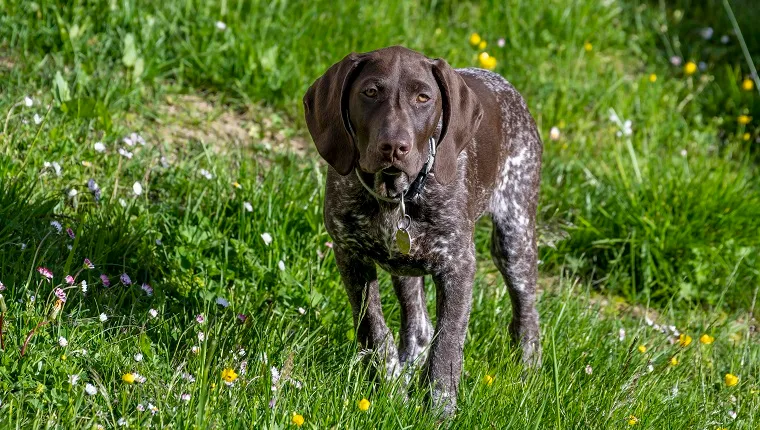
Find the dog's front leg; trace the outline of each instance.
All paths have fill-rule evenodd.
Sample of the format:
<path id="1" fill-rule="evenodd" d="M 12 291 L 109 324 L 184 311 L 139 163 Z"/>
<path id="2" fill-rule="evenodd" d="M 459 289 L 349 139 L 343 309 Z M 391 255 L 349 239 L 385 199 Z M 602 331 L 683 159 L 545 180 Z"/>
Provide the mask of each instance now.
<path id="1" fill-rule="evenodd" d="M 432 389 L 433 406 L 441 408 L 446 415 L 450 415 L 455 411 L 458 386 L 463 364 L 463 350 L 472 303 L 472 287 L 475 270 L 474 244 L 470 243 L 442 272 L 433 276 L 437 292 L 436 315 L 437 321 L 425 375 Z"/>
<path id="2" fill-rule="evenodd" d="M 385 378 L 394 378 L 400 375 L 400 368 L 397 351 L 393 337 L 385 322 L 381 306 L 376 268 L 372 261 L 361 259 L 355 254 L 342 250 L 339 246 L 335 246 L 334 251 L 337 264 L 351 305 L 355 330 L 361 348 L 371 350 L 373 356 L 385 365 Z"/>

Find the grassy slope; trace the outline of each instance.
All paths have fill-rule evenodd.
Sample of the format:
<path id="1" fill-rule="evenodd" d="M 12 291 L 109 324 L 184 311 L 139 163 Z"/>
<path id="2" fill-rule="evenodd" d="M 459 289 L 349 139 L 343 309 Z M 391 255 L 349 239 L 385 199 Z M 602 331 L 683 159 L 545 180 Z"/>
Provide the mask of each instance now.
<path id="1" fill-rule="evenodd" d="M 193 139 L 166 139 L 167 103 L 190 112 L 198 107 L 170 94 L 201 88 L 213 90 L 217 109 L 209 117 L 251 108 L 250 100 L 265 100 L 296 116 L 299 96 L 314 77 L 346 52 L 402 43 L 462 66 L 475 64 L 475 52 L 465 42 L 471 31 L 480 31 L 499 60 L 498 70 L 523 91 L 543 131 L 563 123 L 561 140 L 546 142 L 542 218 L 547 226 L 569 229 L 570 239 L 542 251 L 547 277 L 541 302 L 545 350 L 544 371 L 520 380 L 520 369 L 505 352 L 509 308 L 502 283 L 487 258 L 486 225 L 478 230 L 481 262 L 461 393 L 461 410 L 454 427 L 621 427 L 632 413 L 650 428 L 711 428 L 731 423 L 728 411 L 737 411 L 736 428 L 757 428 L 759 349 L 746 314 L 757 284 L 758 181 L 736 138 L 720 149 L 713 142 L 717 124 L 699 113 L 700 76 L 684 78 L 653 54 L 652 11 L 614 3 L 606 8 L 583 0 L 568 7 L 563 2 L 462 5 L 391 2 L 369 6 L 318 1 L 303 7 L 286 3 L 102 3 L 57 9 L 52 3 L 0 3 L 0 51 L 9 67 L 0 66 L 0 112 L 10 115 L 0 154 L 0 280 L 7 286 L 6 349 L 0 356 L 0 426 L 115 424 L 121 416 L 136 424 L 275 426 L 287 424 L 293 411 L 304 414 L 308 426 L 432 427 L 437 423 L 416 393 L 407 404 L 388 394 L 393 386 L 374 386 L 354 359 L 349 313 L 321 220 L 323 169 L 313 159 L 281 152 L 273 135 L 280 131 L 287 139 L 298 132 L 272 112 L 239 114 L 251 145 L 230 145 L 202 132 Z M 52 306 L 50 286 L 34 270 L 41 264 L 54 270 L 56 283 L 77 272 L 85 257 L 97 265 L 77 275 L 91 286 L 85 296 L 73 288 L 59 322 L 39 330 L 22 360 L 17 355 L 26 335 Z M 594 299 L 588 282 L 643 303 L 658 301 L 657 324 L 675 324 L 695 341 L 683 350 L 646 324 L 640 312 L 616 301 Z M 611 107 L 634 123 L 632 139 L 617 138 L 607 113 Z M 132 147 L 132 160 L 117 155 L 121 137 L 134 130 L 145 134 L 148 145 Z M 131 32 L 144 67 L 137 79 L 134 66 L 124 65 L 126 34 Z M 271 392 L 271 367 L 287 368 L 303 389 L 286 384 Z M 690 307 L 678 297 L 736 306 L 729 314 Z M 231 388 L 218 377 L 224 366 L 240 370 L 244 359 L 249 368 Z M 396 328 L 399 313 L 384 277 L 385 314 Z M 119 274 L 127 272 L 135 283 L 151 283 L 155 296 L 118 283 Z M 149 379 L 143 384 L 124 385 L 120 375 L 135 370 Z M 102 187 L 102 199 L 97 203 L 85 186 L 91 177 Z M 52 219 L 74 230 L 76 239 L 53 232 Z M 366 395 L 374 404 L 367 414 L 358 412 L 355 402 Z M 702 347 L 695 339 L 704 331 L 717 337 L 714 345 Z M 727 371 L 740 375 L 738 387 L 722 386 Z M 99 386 L 100 394 L 89 398 L 82 390 L 85 382 Z M 137 403 L 157 405 L 157 415 L 136 411 Z M 209 122 L 201 120 L 181 126 L 203 130 Z M 19 103 L 30 94 L 38 103 L 30 109 Z M 111 276 L 112 288 L 100 286 L 99 274 Z M 225 310 L 214 303 L 221 296 L 232 304 Z M 490 387 L 481 383 L 486 373 L 497 378 Z M 107 145 L 105 154 L 92 149 L 97 140 Z M 141 182 L 143 194 L 135 198 L 132 183 Z M 660 74 L 655 85 L 645 79 L 650 71 Z M 70 374 L 82 375 L 78 385 L 67 383 Z M 180 377 L 183 371 L 196 376 L 193 384 Z M 60 177 L 45 161 L 62 165 Z M 265 231 L 274 237 L 269 246 L 260 237 Z M 508 41 L 503 49 L 494 45 L 500 35 Z M 193 320 L 200 312 L 207 317 L 203 326 Z M 180 393 L 192 394 L 188 405 L 179 400 Z M 215 29 L 217 19 L 226 22 L 226 31 Z M 57 345 L 60 335 L 69 340 L 66 348 Z M 45 118 L 35 126 L 34 112 Z M 240 325 L 238 312 L 250 317 Z"/>

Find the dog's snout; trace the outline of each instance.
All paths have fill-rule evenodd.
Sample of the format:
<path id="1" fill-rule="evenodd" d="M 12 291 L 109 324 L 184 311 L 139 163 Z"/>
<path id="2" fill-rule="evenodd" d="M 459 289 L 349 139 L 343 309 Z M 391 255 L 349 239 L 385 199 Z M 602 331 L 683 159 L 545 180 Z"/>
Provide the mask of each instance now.
<path id="1" fill-rule="evenodd" d="M 380 152 L 387 158 L 392 161 L 397 160 L 403 159 L 410 151 L 411 147 L 411 143 L 404 141 L 391 141 L 380 144 Z"/>

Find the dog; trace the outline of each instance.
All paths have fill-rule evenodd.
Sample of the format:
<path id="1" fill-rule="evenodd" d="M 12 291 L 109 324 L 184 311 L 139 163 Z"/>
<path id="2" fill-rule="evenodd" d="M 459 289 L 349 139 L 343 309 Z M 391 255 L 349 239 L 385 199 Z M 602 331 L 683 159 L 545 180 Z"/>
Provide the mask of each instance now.
<path id="1" fill-rule="evenodd" d="M 542 144 L 537 128 L 522 96 L 501 75 L 478 68 L 453 69 L 444 59 L 431 59 L 399 45 L 364 53 L 351 53 L 330 68 L 310 86 L 303 99 L 306 123 L 320 156 L 328 163 L 323 219 L 334 244 L 334 256 L 351 305 L 358 343 L 384 359 L 386 376 L 397 377 L 423 363 L 422 376 L 433 404 L 448 415 L 456 410 L 456 396 L 463 364 L 463 350 L 471 308 L 475 268 L 474 226 L 483 213 L 492 217 L 491 255 L 507 284 L 514 312 L 508 330 L 521 349 L 521 360 L 529 367 L 541 366 L 541 352 L 536 295 L 537 267 L 536 212 L 539 190 Z M 398 349 L 382 314 L 376 265 L 390 273 L 402 313 Z M 431 275 L 436 287 L 436 326 L 434 330 L 426 310 L 424 275 Z"/>

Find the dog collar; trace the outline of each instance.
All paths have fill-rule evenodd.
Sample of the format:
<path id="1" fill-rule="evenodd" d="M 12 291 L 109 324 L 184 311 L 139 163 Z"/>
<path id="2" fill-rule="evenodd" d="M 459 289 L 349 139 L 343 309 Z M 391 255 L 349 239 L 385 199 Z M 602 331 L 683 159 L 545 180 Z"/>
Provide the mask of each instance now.
<path id="1" fill-rule="evenodd" d="M 436 150 L 435 139 L 431 136 L 429 139 L 429 150 L 428 157 L 420 172 L 412 183 L 403 191 L 399 197 L 391 198 L 382 196 L 373 190 L 364 180 L 358 168 L 355 168 L 356 175 L 363 187 L 376 199 L 391 203 L 398 203 L 402 205 L 403 213 L 404 200 L 412 200 L 421 193 L 427 178 L 433 166 L 435 160 Z"/>

